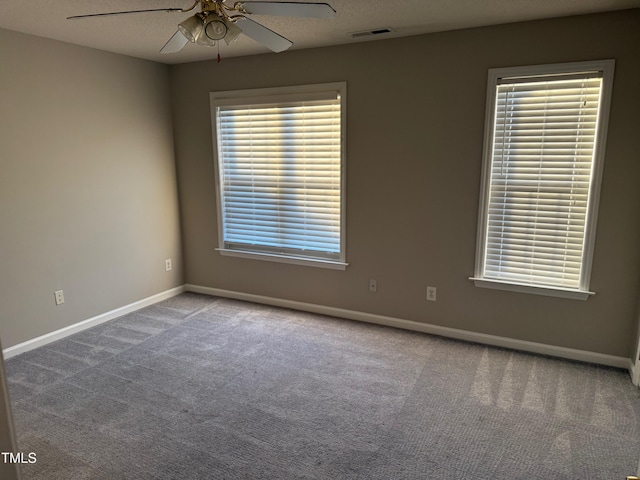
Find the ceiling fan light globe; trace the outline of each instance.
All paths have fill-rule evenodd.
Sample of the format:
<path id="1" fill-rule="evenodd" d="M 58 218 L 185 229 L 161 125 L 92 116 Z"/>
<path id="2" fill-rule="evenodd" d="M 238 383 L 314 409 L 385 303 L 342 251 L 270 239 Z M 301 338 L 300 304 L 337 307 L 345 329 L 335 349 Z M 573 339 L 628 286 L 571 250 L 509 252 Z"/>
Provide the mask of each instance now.
<path id="1" fill-rule="evenodd" d="M 227 27 L 228 31 L 224 39 L 226 44 L 229 45 L 235 41 L 242 32 L 242 30 L 234 23 L 230 21 L 226 21 L 225 23 Z"/>
<path id="2" fill-rule="evenodd" d="M 204 32 L 207 37 L 212 40 L 220 40 L 224 38 L 227 34 L 228 29 L 226 24 L 222 20 L 218 18 L 214 18 L 206 23 L 204 28 Z"/>
<path id="3" fill-rule="evenodd" d="M 201 19 L 196 15 L 188 18 L 179 24 L 178 28 L 183 35 L 192 43 L 196 42 L 201 35 L 204 29 L 204 25 Z"/>
<path id="4" fill-rule="evenodd" d="M 201 46 L 212 47 L 216 45 L 216 41 L 211 39 L 205 34 L 204 33 L 200 35 L 196 41 L 197 44 Z"/>

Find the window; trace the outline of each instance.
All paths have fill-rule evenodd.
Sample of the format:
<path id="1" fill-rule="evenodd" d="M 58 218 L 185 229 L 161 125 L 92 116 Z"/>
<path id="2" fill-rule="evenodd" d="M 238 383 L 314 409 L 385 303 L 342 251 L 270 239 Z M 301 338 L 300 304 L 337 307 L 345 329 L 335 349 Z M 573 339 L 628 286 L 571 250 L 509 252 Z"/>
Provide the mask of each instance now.
<path id="1" fill-rule="evenodd" d="M 316 85 L 211 93 L 218 203 L 219 250 L 221 254 L 339 269 L 345 269 L 344 194 L 345 176 L 344 172 L 346 83 Z"/>
<path id="2" fill-rule="evenodd" d="M 590 295 L 589 284 L 601 176 L 614 64 L 613 60 L 489 70 L 483 174 L 480 204 L 475 274 L 472 278 L 478 286 L 573 298 L 586 299 Z"/>

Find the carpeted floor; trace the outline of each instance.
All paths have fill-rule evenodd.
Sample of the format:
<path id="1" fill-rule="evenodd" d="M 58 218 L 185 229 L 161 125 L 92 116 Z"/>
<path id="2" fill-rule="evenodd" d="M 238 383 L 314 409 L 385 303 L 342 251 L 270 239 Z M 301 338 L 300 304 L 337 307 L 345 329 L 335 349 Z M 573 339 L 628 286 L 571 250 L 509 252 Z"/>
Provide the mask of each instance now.
<path id="1" fill-rule="evenodd" d="M 362 479 L 577 480 L 616 480 L 635 473 L 640 455 L 640 390 L 631 384 L 627 372 L 462 342 L 422 334 L 201 295 L 184 294 L 8 360 L 7 369 L 20 450 L 37 454 L 37 463 L 22 466 L 24 479 L 63 480 L 88 479 Z"/>

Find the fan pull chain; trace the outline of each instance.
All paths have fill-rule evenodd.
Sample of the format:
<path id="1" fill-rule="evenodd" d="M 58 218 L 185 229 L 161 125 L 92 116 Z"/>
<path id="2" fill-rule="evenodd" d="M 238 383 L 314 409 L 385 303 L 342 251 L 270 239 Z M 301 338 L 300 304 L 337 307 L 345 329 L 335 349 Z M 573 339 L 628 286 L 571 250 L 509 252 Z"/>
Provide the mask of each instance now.
<path id="1" fill-rule="evenodd" d="M 218 50 L 217 59 L 217 63 L 219 63 L 221 62 L 220 49 L 220 43 L 218 40 L 217 45 Z"/>

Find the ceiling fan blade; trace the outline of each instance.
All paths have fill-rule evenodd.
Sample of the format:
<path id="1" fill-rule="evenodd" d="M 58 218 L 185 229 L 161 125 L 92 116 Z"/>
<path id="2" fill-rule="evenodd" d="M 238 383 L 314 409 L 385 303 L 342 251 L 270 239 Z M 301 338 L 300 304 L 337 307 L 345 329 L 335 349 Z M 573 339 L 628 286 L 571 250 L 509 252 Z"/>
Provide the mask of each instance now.
<path id="1" fill-rule="evenodd" d="M 160 51 L 163 54 L 176 53 L 182 50 L 189 41 L 182 33 L 179 29 L 174 34 L 166 43 Z"/>
<path id="2" fill-rule="evenodd" d="M 236 22 L 237 26 L 241 29 L 244 34 L 275 52 L 280 52 L 287 49 L 293 45 L 291 41 L 262 25 L 248 18 L 239 18 Z"/>
<path id="3" fill-rule="evenodd" d="M 249 1 L 245 2 L 239 2 L 245 11 L 251 14 L 265 15 L 288 16 L 314 18 L 330 18 L 334 16 L 336 12 L 329 4 L 325 3 L 282 2 L 276 2 Z"/>
<path id="4" fill-rule="evenodd" d="M 110 16 L 137 13 L 155 12 L 158 11 L 168 12 L 183 11 L 183 9 L 179 8 L 161 8 L 159 9 L 154 9 L 136 10 L 124 11 L 101 13 L 93 14 L 79 15 L 67 17 L 67 19 L 79 19 L 93 17 Z"/>

